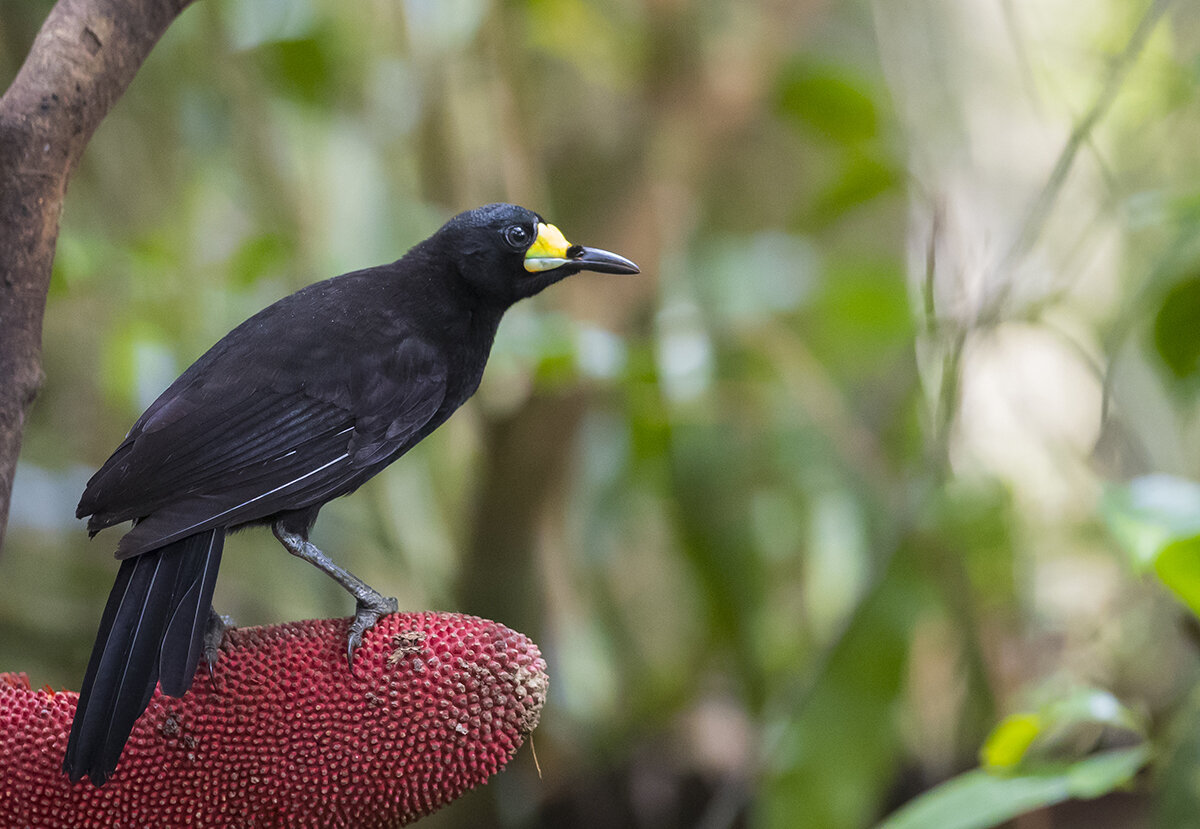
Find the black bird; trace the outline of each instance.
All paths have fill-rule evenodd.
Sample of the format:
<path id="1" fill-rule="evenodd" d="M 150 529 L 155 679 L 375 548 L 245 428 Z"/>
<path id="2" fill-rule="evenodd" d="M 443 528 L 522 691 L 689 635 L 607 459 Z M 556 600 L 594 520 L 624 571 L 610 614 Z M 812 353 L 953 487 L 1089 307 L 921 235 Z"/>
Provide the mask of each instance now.
<path id="1" fill-rule="evenodd" d="M 285 549 L 325 570 L 354 596 L 358 607 L 347 638 L 350 663 L 365 631 L 398 605 L 329 560 L 307 537 L 321 507 L 333 498 L 350 493 L 436 429 L 478 388 L 501 316 L 509 306 L 580 270 L 637 274 L 637 265 L 615 253 L 569 244 L 558 229 L 527 208 L 494 203 L 458 215 L 396 262 L 335 277 L 309 286 L 267 307 L 234 329 L 195 362 L 138 419 L 123 442 L 89 482 L 76 512 L 92 533 L 121 522 L 134 521 L 115 551 L 122 564 L 108 601 L 81 689 L 64 762 L 66 775 L 102 785 L 115 769 L 126 740 L 159 682 L 164 693 L 179 697 L 188 689 L 205 650 L 205 634 L 213 623 L 211 600 L 226 533 L 247 525 L 269 524 Z"/>

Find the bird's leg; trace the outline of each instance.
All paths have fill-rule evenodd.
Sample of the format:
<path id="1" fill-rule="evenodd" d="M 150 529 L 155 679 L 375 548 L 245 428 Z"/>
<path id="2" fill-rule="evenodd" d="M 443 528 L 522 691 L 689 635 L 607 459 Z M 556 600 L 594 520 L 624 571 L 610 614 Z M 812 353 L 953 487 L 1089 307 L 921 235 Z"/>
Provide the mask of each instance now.
<path id="1" fill-rule="evenodd" d="M 352 669 L 355 651 L 361 645 L 363 634 L 377 623 L 379 617 L 398 611 L 398 603 L 395 598 L 385 597 L 345 569 L 332 562 L 322 551 L 300 534 L 289 531 L 282 525 L 283 521 L 276 521 L 272 527 L 275 535 L 290 553 L 311 563 L 329 575 L 356 598 L 356 615 L 350 627 L 347 645 L 348 662 Z"/>
<path id="2" fill-rule="evenodd" d="M 216 685 L 215 667 L 219 657 L 219 650 L 227 628 L 233 625 L 232 616 L 222 615 L 210 608 L 209 617 L 203 637 L 203 656 L 211 681 Z"/>

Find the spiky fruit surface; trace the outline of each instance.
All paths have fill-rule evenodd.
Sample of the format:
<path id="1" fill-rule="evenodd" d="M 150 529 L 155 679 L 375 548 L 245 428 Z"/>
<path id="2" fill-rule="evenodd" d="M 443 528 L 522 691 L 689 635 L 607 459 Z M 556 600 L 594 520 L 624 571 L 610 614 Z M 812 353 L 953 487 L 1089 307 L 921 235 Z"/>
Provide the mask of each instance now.
<path id="1" fill-rule="evenodd" d="M 546 665 L 532 641 L 494 622 L 455 614 L 411 613 L 386 616 L 367 634 L 350 673 L 344 653 L 347 620 L 323 620 L 227 631 L 214 684 L 202 670 L 190 691 L 180 700 L 156 693 L 136 725 L 113 777 L 102 787 L 68 781 L 61 766 L 78 694 L 33 689 L 23 675 L 0 674 L 0 827 L 389 827 L 403 825 L 444 805 L 502 768 L 537 723 L 547 687 Z"/>

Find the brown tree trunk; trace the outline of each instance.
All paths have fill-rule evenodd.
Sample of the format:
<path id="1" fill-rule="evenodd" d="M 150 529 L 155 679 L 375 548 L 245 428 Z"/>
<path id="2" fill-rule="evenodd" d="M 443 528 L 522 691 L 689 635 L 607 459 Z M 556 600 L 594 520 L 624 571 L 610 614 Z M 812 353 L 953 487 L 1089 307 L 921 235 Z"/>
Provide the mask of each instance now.
<path id="1" fill-rule="evenodd" d="M 41 384 L 41 329 L 61 211 L 68 181 L 94 131 L 131 82 L 147 55 L 172 21 L 193 0 L 61 0 L 52 9 L 17 76 L 0 101 L 0 548 L 3 542 L 25 415 Z"/>

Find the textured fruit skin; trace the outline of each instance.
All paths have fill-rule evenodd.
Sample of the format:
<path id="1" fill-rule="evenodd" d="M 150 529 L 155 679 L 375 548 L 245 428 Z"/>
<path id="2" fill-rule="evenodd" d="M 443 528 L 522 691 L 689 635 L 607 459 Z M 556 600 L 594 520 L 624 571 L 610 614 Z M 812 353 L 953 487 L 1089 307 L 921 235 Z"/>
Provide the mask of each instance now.
<path id="1" fill-rule="evenodd" d="M 402 613 L 383 617 L 365 638 L 350 673 L 344 651 L 348 620 L 321 620 L 227 631 L 213 683 L 202 669 L 189 692 L 180 700 L 156 693 L 136 725 L 113 777 L 102 787 L 68 781 L 61 766 L 78 694 L 68 691 L 33 690 L 23 674 L 0 674 L 0 827 L 388 827 L 404 825 L 443 806 L 503 767 L 537 723 L 548 685 L 545 662 L 531 640 L 496 623 L 458 614 Z"/>

